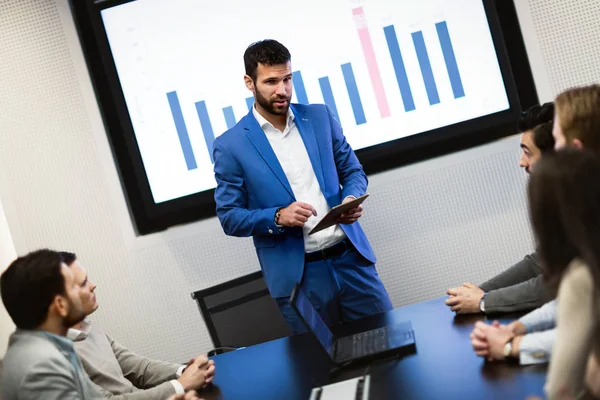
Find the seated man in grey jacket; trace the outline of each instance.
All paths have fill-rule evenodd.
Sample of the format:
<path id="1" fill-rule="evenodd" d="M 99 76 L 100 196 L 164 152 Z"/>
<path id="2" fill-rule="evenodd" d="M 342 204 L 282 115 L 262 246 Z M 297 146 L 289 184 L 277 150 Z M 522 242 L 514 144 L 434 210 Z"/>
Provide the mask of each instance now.
<path id="1" fill-rule="evenodd" d="M 10 337 L 8 350 L 4 359 L 0 388 L 3 400 L 32 399 L 48 400 L 77 399 L 105 399 L 99 387 L 92 383 L 83 369 L 81 362 L 73 348 L 72 342 L 65 337 L 69 326 L 80 322 L 85 316 L 80 294 L 82 288 L 76 284 L 72 271 L 63 263 L 59 253 L 51 250 L 38 250 L 15 260 L 0 277 L 0 289 L 3 302 L 17 329 Z"/>
<path id="2" fill-rule="evenodd" d="M 470 283 L 466 283 L 461 286 L 449 289 L 446 293 L 450 296 L 446 301 L 447 305 L 458 314 L 511 312 L 535 309 L 553 299 L 553 291 L 543 282 L 542 269 L 538 262 L 536 253 L 527 256 L 518 263 L 478 287 Z M 541 157 L 545 153 L 553 151 L 554 147 L 554 139 L 552 135 L 552 123 L 554 115 L 554 103 L 545 103 L 544 105 L 532 107 L 522 114 L 517 127 L 521 133 L 521 141 L 522 155 L 520 161 L 520 165 L 527 173 Z"/>
<path id="3" fill-rule="evenodd" d="M 82 320 L 69 329 L 67 336 L 74 341 L 74 348 L 81 359 L 85 370 L 93 382 L 105 390 L 123 399 L 152 399 L 162 400 L 173 394 L 182 394 L 186 391 L 205 387 L 212 382 L 215 372 L 214 362 L 202 354 L 189 362 L 187 366 L 152 360 L 138 355 L 116 342 L 95 324 L 88 320 Z M 72 272 L 76 283 L 80 286 L 82 303 L 85 316 L 92 314 L 98 307 L 94 293 L 96 286 L 89 279 L 85 270 L 77 261 L 75 253 L 61 252 L 62 257 Z"/>

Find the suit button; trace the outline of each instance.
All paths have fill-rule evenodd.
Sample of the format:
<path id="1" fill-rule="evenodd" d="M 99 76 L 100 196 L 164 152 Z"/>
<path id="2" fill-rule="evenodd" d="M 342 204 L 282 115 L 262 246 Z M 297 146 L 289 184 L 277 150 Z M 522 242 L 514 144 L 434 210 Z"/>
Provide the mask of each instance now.
<path id="1" fill-rule="evenodd" d="M 271 235 L 273 233 L 272 229 L 269 229 L 268 231 Z"/>

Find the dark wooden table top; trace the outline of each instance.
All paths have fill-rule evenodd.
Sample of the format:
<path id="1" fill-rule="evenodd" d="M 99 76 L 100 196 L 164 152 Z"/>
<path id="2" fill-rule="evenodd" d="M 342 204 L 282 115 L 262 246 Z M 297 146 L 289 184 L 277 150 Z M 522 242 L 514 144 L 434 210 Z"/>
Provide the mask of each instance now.
<path id="1" fill-rule="evenodd" d="M 340 370 L 334 368 L 327 355 L 312 336 L 307 333 L 277 340 L 215 356 L 217 372 L 213 388 L 201 394 L 204 399 L 243 400 L 308 400 L 313 387 L 361 376 L 368 365 L 371 378 L 370 399 L 382 400 L 387 399 L 525 399 L 530 395 L 542 396 L 547 365 L 521 366 L 515 363 L 497 362 L 488 363 L 476 356 L 471 347 L 469 336 L 475 322 L 484 319 L 484 315 L 457 316 L 446 307 L 444 297 L 396 309 L 389 312 L 338 326 L 334 331 L 338 334 L 345 335 L 402 321 L 411 321 L 416 339 L 416 353 L 393 359 L 378 360 L 347 367 Z M 498 319 L 505 324 L 512 319 L 504 317 Z"/>

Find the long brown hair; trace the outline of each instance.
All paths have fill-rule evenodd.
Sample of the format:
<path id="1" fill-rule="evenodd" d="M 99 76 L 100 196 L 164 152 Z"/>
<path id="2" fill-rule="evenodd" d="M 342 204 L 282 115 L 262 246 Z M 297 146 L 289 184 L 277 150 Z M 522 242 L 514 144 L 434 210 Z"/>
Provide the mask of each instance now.
<path id="1" fill-rule="evenodd" d="M 528 187 L 528 195 L 531 220 L 538 247 L 538 254 L 544 268 L 546 277 L 556 288 L 566 268 L 573 259 L 580 258 L 588 265 L 593 276 L 596 289 L 600 288 L 600 160 L 592 151 L 567 148 L 553 154 L 545 155 L 533 168 Z"/>
<path id="2" fill-rule="evenodd" d="M 571 88 L 561 93 L 556 97 L 555 104 L 555 113 L 558 118 L 559 124 L 568 143 L 572 142 L 575 139 L 579 139 L 586 148 L 600 152 L 600 85 L 595 84 L 587 86 Z"/>

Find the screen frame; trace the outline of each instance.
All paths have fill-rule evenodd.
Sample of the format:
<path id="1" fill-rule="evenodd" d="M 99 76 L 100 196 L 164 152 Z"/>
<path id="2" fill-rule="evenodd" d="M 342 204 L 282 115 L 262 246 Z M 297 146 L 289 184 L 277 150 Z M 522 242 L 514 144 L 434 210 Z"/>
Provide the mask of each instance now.
<path id="1" fill-rule="evenodd" d="M 163 230 L 176 225 L 213 217 L 217 214 L 213 189 L 159 203 L 154 202 L 149 182 L 144 169 L 141 153 L 137 145 L 135 134 L 101 17 L 101 10 L 137 0 L 71 0 L 70 4 L 83 51 L 122 186 L 136 233 L 142 235 Z M 513 0 L 483 0 L 484 5 L 509 102 L 509 109 L 497 113 L 358 150 L 356 153 L 367 175 L 374 174 L 490 142 L 516 133 L 516 123 L 522 110 L 538 103 L 537 92 Z"/>

